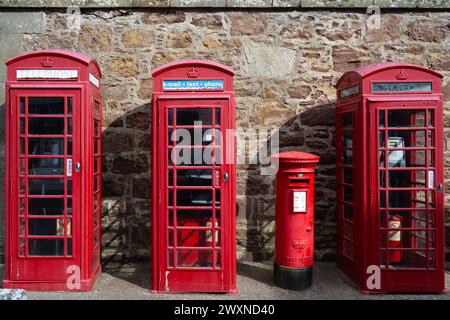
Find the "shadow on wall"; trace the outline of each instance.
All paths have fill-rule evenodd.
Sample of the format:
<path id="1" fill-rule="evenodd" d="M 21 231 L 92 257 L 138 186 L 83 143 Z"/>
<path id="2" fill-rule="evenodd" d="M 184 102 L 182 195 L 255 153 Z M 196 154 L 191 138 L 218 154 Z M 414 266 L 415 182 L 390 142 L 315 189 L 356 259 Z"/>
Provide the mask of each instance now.
<path id="1" fill-rule="evenodd" d="M 151 218 L 150 213 L 151 206 L 150 195 L 150 105 L 146 104 L 132 110 L 112 121 L 102 134 L 102 195 L 103 199 L 102 218 L 102 263 L 105 268 L 116 269 L 120 266 L 125 266 L 130 262 L 146 261 L 150 265 L 151 232 L 150 225 Z"/>
<path id="2" fill-rule="evenodd" d="M 315 187 L 315 255 L 317 260 L 335 260 L 336 254 L 335 194 L 336 179 L 335 158 L 335 104 L 328 104 L 310 108 L 285 122 L 268 140 L 266 145 L 258 150 L 257 156 L 270 150 L 272 141 L 275 135 L 279 135 L 280 152 L 297 150 L 311 153 L 321 156 L 320 161 L 316 168 Z M 238 251 L 243 249 L 242 260 L 256 261 L 274 258 L 275 228 L 275 175 L 261 175 L 261 165 L 239 165 L 238 170 L 238 181 L 246 178 L 247 182 L 244 190 L 240 191 L 238 185 L 238 214 L 237 218 L 238 230 Z"/>

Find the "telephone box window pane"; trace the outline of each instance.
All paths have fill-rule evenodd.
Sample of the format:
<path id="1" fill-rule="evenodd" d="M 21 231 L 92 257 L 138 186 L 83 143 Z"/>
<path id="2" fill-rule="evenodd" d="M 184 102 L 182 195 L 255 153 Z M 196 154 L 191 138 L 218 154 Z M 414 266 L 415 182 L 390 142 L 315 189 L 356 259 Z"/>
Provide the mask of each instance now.
<path id="1" fill-rule="evenodd" d="M 212 267 L 212 251 L 198 250 L 177 250 L 177 267 Z"/>
<path id="2" fill-rule="evenodd" d="M 168 125 L 171 126 L 173 125 L 173 109 L 168 109 Z"/>
<path id="3" fill-rule="evenodd" d="M 64 256 L 64 239 L 29 239 L 28 243 L 29 255 L 34 256 Z"/>
<path id="4" fill-rule="evenodd" d="M 212 186 L 212 170 L 177 170 L 177 186 Z M 169 177 L 170 180 L 170 174 Z"/>
<path id="5" fill-rule="evenodd" d="M 20 219 L 19 230 L 19 234 L 20 236 L 24 236 L 25 234 L 25 221 L 24 219 Z"/>
<path id="6" fill-rule="evenodd" d="M 64 179 L 29 179 L 29 195 L 64 195 Z"/>
<path id="7" fill-rule="evenodd" d="M 181 108 L 176 110 L 176 124 L 179 125 L 212 125 L 212 109 L 187 109 Z"/>
<path id="8" fill-rule="evenodd" d="M 388 127 L 425 127 L 425 110 L 388 110 Z"/>
<path id="9" fill-rule="evenodd" d="M 24 179 L 20 179 L 19 184 L 19 191 L 20 195 L 24 195 L 25 193 L 25 183 Z"/>
<path id="10" fill-rule="evenodd" d="M 19 158 L 19 174 L 22 175 L 25 173 L 25 159 L 21 158 L 20 160 Z"/>
<path id="11" fill-rule="evenodd" d="M 349 187 L 344 187 L 344 201 L 349 202 L 353 202 L 353 188 Z"/>
<path id="12" fill-rule="evenodd" d="M 64 139 L 56 138 L 30 138 L 28 145 L 28 153 L 31 155 L 64 155 Z"/>
<path id="13" fill-rule="evenodd" d="M 353 184 L 353 171 L 352 169 L 348 169 L 344 168 L 343 173 L 343 177 L 344 183 L 349 184 Z"/>
<path id="14" fill-rule="evenodd" d="M 42 114 L 63 115 L 64 113 L 64 97 L 28 97 L 28 114 Z"/>
<path id="15" fill-rule="evenodd" d="M 20 237 L 19 245 L 20 249 L 19 247 L 19 254 L 20 256 L 24 256 L 25 254 L 25 239 L 21 238 Z"/>
<path id="16" fill-rule="evenodd" d="M 212 232 L 209 230 L 181 229 L 183 230 L 177 230 L 177 247 L 212 247 L 213 243 L 212 242 Z M 216 238 L 217 236 L 216 246 L 220 246 L 219 238 L 219 232 L 220 231 L 216 230 Z"/>
<path id="17" fill-rule="evenodd" d="M 426 183 L 425 179 L 426 175 L 426 171 L 408 171 L 404 170 L 398 171 L 394 171 L 390 170 L 389 173 L 389 187 L 394 188 L 426 188 Z"/>
<path id="18" fill-rule="evenodd" d="M 64 118 L 29 118 L 28 133 L 35 135 L 64 135 Z"/>
<path id="19" fill-rule="evenodd" d="M 343 134 L 343 143 L 342 147 L 347 148 L 352 148 L 353 142 L 352 135 L 352 131 L 344 131 Z"/>
<path id="20" fill-rule="evenodd" d="M 67 254 L 68 256 L 72 256 L 72 239 L 68 239 L 67 242 Z"/>
<path id="21" fill-rule="evenodd" d="M 72 140 L 73 139 L 69 138 L 67 140 L 67 155 L 72 155 Z"/>
<path id="22" fill-rule="evenodd" d="M 175 148 L 169 150 L 168 155 L 168 160 L 169 166 L 175 165 L 182 166 L 210 166 L 212 163 L 211 150 L 203 149 L 197 148 L 199 149 L 189 148 Z M 216 152 L 216 162 L 217 160 L 217 156 L 219 149 Z"/>
<path id="23" fill-rule="evenodd" d="M 343 235 L 349 239 L 353 240 L 354 239 L 354 235 L 353 224 L 347 223 L 348 222 L 343 222 Z"/>
<path id="24" fill-rule="evenodd" d="M 215 124 L 218 126 L 222 125 L 221 124 L 221 109 L 217 108 L 215 111 Z"/>
<path id="25" fill-rule="evenodd" d="M 72 133 L 72 129 L 73 125 L 72 122 L 72 118 L 68 118 L 67 121 L 67 134 L 71 135 Z"/>
<path id="26" fill-rule="evenodd" d="M 169 131 L 168 140 L 168 145 L 172 146 L 174 141 L 176 146 L 204 146 L 213 145 L 214 141 L 214 133 L 216 137 L 215 141 L 215 145 L 220 145 L 220 130 L 216 129 L 213 131 L 212 129 L 190 128 L 188 129 L 176 129 L 174 133 L 172 129 L 167 130 Z"/>
<path id="27" fill-rule="evenodd" d="M 379 113 L 379 126 L 382 128 L 386 127 L 385 126 L 385 112 L 384 110 L 380 110 Z"/>
<path id="28" fill-rule="evenodd" d="M 345 205 L 343 206 L 344 212 L 344 218 L 350 221 L 353 221 L 354 217 L 354 210 L 352 206 Z"/>
<path id="29" fill-rule="evenodd" d="M 67 109 L 68 109 L 67 111 L 68 115 L 72 115 L 73 103 L 73 99 L 72 97 L 68 97 L 67 102 Z"/>
<path id="30" fill-rule="evenodd" d="M 418 190 L 414 190 L 410 191 L 389 191 L 389 207 L 394 208 L 425 208 L 426 202 L 426 192 Z"/>
<path id="31" fill-rule="evenodd" d="M 46 199 L 28 198 L 29 208 L 29 215 L 64 215 L 64 199 L 44 198 Z"/>
<path id="32" fill-rule="evenodd" d="M 73 199 L 69 198 L 67 200 L 67 215 L 71 216 L 72 214 L 72 200 Z"/>
<path id="33" fill-rule="evenodd" d="M 28 175 L 64 175 L 64 159 L 54 158 L 28 158 Z"/>
<path id="34" fill-rule="evenodd" d="M 428 110 L 428 125 L 429 127 L 433 127 L 435 126 L 434 111 L 435 110 Z"/>
<path id="35" fill-rule="evenodd" d="M 343 164 L 347 165 L 347 164 L 351 165 L 353 163 L 352 160 L 353 153 L 352 150 L 343 150 Z"/>
<path id="36" fill-rule="evenodd" d="M 28 219 L 28 234 L 34 236 L 64 236 L 64 219 Z"/>
<path id="37" fill-rule="evenodd" d="M 67 181 L 67 195 L 72 195 L 72 181 L 73 180 L 69 179 Z"/>
<path id="38" fill-rule="evenodd" d="M 177 206 L 212 206 L 212 190 L 177 190 Z"/>
<path id="39" fill-rule="evenodd" d="M 220 206 L 221 202 L 221 192 L 220 190 L 216 190 L 215 193 L 215 197 L 216 197 L 215 201 L 215 205 L 218 206 Z"/>
<path id="40" fill-rule="evenodd" d="M 212 210 L 177 210 L 177 219 L 178 217 L 177 224 L 179 226 L 186 226 L 186 221 L 195 221 L 194 226 L 205 227 L 211 227 L 212 215 Z M 220 225 L 220 210 L 216 210 L 216 226 L 219 227 Z M 172 219 L 172 210 L 169 214 L 169 219 Z M 169 221 L 170 225 L 173 225 L 172 221 Z"/>
<path id="41" fill-rule="evenodd" d="M 20 138 L 19 144 L 20 144 L 19 150 L 20 148 L 19 153 L 20 155 L 24 155 L 25 153 L 25 140 L 24 138 Z"/>
<path id="42" fill-rule="evenodd" d="M 346 240 L 343 240 L 343 254 L 349 258 L 352 259 L 354 259 L 354 247 L 353 243 L 350 242 Z"/>
<path id="43" fill-rule="evenodd" d="M 20 113 L 21 115 L 25 114 L 25 99 L 24 97 L 20 97 Z"/>
<path id="44" fill-rule="evenodd" d="M 26 119 L 22 118 L 20 120 L 20 134 L 23 134 L 21 135 L 25 134 L 25 120 Z"/>
<path id="45" fill-rule="evenodd" d="M 354 127 L 353 126 L 353 113 L 345 113 L 341 115 L 342 119 L 342 127 L 345 129 Z"/>

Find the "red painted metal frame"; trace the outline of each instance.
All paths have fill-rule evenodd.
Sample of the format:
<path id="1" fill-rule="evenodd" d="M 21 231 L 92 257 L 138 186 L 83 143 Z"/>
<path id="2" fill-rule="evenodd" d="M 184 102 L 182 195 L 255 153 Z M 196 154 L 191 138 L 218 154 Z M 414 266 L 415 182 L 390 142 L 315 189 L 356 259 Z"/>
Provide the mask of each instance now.
<path id="1" fill-rule="evenodd" d="M 225 139 L 224 132 L 228 129 L 235 133 L 235 102 L 233 88 L 233 71 L 229 68 L 214 62 L 197 60 L 190 60 L 171 63 L 153 70 L 154 90 L 152 104 L 152 231 L 152 275 L 152 292 L 225 292 L 236 293 L 236 213 L 235 202 L 236 169 L 235 138 Z M 171 108 L 186 108 L 190 109 L 203 108 L 221 108 L 222 145 L 222 157 L 233 159 L 232 163 L 226 163 L 219 165 L 186 167 L 174 165 L 170 167 L 176 170 L 181 168 L 190 169 L 212 169 L 213 187 L 177 186 L 174 179 L 172 186 L 168 186 L 167 163 L 168 137 L 167 111 Z M 175 226 L 169 227 L 168 216 L 167 193 L 169 189 L 213 190 L 212 209 L 216 207 L 215 190 L 221 189 L 220 225 L 216 227 L 216 215 L 212 214 L 211 227 L 198 226 L 195 221 L 184 220 L 184 224 L 178 227 L 181 232 L 194 231 L 210 231 L 213 240 L 217 231 L 220 236 L 220 249 L 212 240 L 212 250 L 222 253 L 220 266 L 216 268 L 217 255 L 213 254 L 212 267 L 176 267 L 176 254 L 173 253 L 173 267 L 169 266 L 168 258 L 169 248 L 168 238 L 169 228 L 175 230 L 177 221 L 175 213 L 173 217 Z M 162 85 L 163 80 L 189 80 L 188 74 L 193 71 L 196 75 L 195 80 L 218 79 L 225 81 L 223 90 L 200 90 L 164 91 Z M 176 125 L 176 113 L 174 112 L 172 128 L 195 128 L 195 126 L 184 126 Z M 177 250 L 177 234 L 173 232 L 173 251 Z M 215 128 L 215 112 L 212 110 L 212 126 L 201 126 L 205 128 Z M 194 245 L 200 240 L 192 236 L 186 245 Z M 229 173 L 229 182 L 224 183 L 222 177 L 225 172 Z M 215 169 L 220 171 L 219 180 L 215 179 Z M 205 211 L 205 207 L 188 207 L 195 212 L 197 208 Z M 198 247 L 183 247 L 189 249 L 198 249 Z M 173 200 L 176 201 L 176 192 L 174 192 Z M 199 251 L 209 250 L 201 247 Z M 205 148 L 194 145 L 194 148 Z M 199 256 L 190 256 L 196 259 Z M 177 209 L 176 205 L 172 208 Z"/>
<path id="2" fill-rule="evenodd" d="M 101 73 L 98 63 L 89 57 L 77 53 L 60 50 L 48 50 L 28 53 L 7 61 L 6 106 L 7 114 L 6 129 L 6 259 L 5 278 L 3 282 L 3 288 L 22 288 L 30 290 L 90 291 L 101 271 L 100 260 L 100 238 L 96 247 L 93 242 L 93 181 L 89 177 L 93 176 L 93 117 L 93 101 L 98 101 L 100 110 L 98 115 L 99 121 L 98 154 L 101 154 L 101 94 L 100 89 Z M 67 97 L 73 97 L 72 114 L 72 156 L 64 156 L 46 155 L 53 158 L 72 159 L 72 221 L 71 225 L 73 244 L 71 257 L 66 255 L 67 248 L 64 252 L 66 256 L 23 256 L 19 256 L 18 236 L 19 228 L 19 220 L 16 208 L 19 194 L 18 150 L 19 96 L 28 97 L 65 97 L 65 114 L 60 117 L 68 120 L 67 107 Z M 38 70 L 78 70 L 78 79 L 18 79 L 15 72 L 20 69 Z M 69 288 L 67 281 L 70 276 L 74 276 L 73 270 L 66 270 L 71 265 L 79 267 L 79 283 Z M 98 157 L 98 205 L 101 209 L 101 157 Z M 67 202 L 64 202 L 64 233 L 67 238 Z M 63 138 L 68 136 L 66 120 L 63 134 L 54 137 Z M 29 118 L 57 118 L 60 116 L 40 115 Z M 75 165 L 79 161 L 81 165 L 80 173 L 75 172 Z M 90 81 L 90 74 L 98 80 L 98 86 Z M 67 178 L 67 162 L 64 160 L 64 178 Z M 67 187 L 65 183 L 63 198 L 67 198 Z M 28 163 L 23 173 L 28 176 Z M 47 239 L 59 237 L 56 236 L 42 236 Z M 97 226 L 101 218 L 99 213 Z M 96 230 L 100 235 L 100 227 Z M 25 159 L 29 157 L 25 152 Z M 67 149 L 65 144 L 65 155 Z M 25 130 L 25 135 L 29 135 Z"/>
<path id="3" fill-rule="evenodd" d="M 351 279 L 357 283 L 361 291 L 368 293 L 393 292 L 442 292 L 445 288 L 444 196 L 444 192 L 438 192 L 437 187 L 440 183 L 443 187 L 443 98 L 441 91 L 441 75 L 433 71 L 418 66 L 398 63 L 384 63 L 364 67 L 345 73 L 336 84 L 338 96 L 336 108 L 337 185 L 338 259 L 338 265 Z M 389 186 L 389 176 L 385 174 L 385 189 L 380 186 L 379 161 L 380 151 L 387 150 L 379 148 L 379 132 L 386 132 L 384 145 L 387 146 L 387 130 L 394 130 L 413 133 L 424 129 L 426 143 L 424 147 L 404 147 L 395 150 L 426 150 L 425 167 L 383 168 L 382 171 L 405 170 L 410 173 L 410 183 L 416 185 L 408 187 Z M 399 231 L 410 234 L 409 246 L 404 245 L 399 249 L 389 249 L 386 245 L 389 233 L 395 230 L 382 227 L 387 224 L 388 214 L 381 221 L 381 211 L 417 212 L 416 207 L 397 209 L 390 208 L 387 196 L 389 191 L 419 192 L 421 190 L 434 194 L 435 208 L 429 208 L 428 200 L 425 210 L 427 220 L 429 212 L 434 215 L 435 228 L 430 227 L 429 221 L 424 222 L 426 227 L 400 227 Z M 389 253 L 398 250 L 402 252 L 416 251 L 418 232 L 425 232 L 426 236 L 424 252 L 426 258 L 433 251 L 435 267 L 431 268 L 431 260 L 424 258 L 424 267 L 407 267 L 400 265 L 391 265 L 388 261 L 382 261 L 380 257 L 388 259 Z M 378 125 L 378 110 L 425 111 L 425 127 L 389 128 L 387 113 L 385 119 L 385 128 Z M 372 92 L 373 82 L 431 82 L 432 90 L 428 92 Z M 352 190 L 353 200 L 353 225 L 344 230 L 353 233 L 353 240 L 343 233 L 346 222 L 344 215 L 344 189 Z M 367 281 L 372 272 L 367 269 L 372 265 L 380 267 L 381 281 L 381 288 L 368 288 Z M 345 132 L 353 132 L 352 153 L 352 166 L 347 166 L 342 162 L 349 145 L 343 145 Z M 425 188 L 418 186 L 414 179 L 420 170 L 426 172 Z M 344 181 L 343 171 L 345 167 L 353 169 L 353 185 Z M 344 115 L 353 114 L 353 121 L 351 127 L 345 129 L 343 123 Z M 344 254 L 344 241 L 352 244 L 354 251 L 353 257 Z M 382 190 L 386 190 L 386 209 L 382 208 L 379 195 Z M 428 126 L 429 114 L 427 110 L 434 110 L 434 127 Z M 429 170 L 435 171 L 434 186 L 429 188 Z M 434 132 L 434 146 L 428 145 L 428 132 Z M 354 87 L 353 94 L 341 98 L 341 92 Z M 434 154 L 435 167 L 430 167 L 428 157 L 429 152 Z M 389 160 L 385 152 L 385 163 Z M 430 244 L 434 240 L 434 249 Z M 386 240 L 380 238 L 382 233 Z M 429 234 L 434 236 L 428 240 Z M 386 262 L 390 268 L 384 267 Z M 417 219 L 415 215 L 410 219 Z"/>

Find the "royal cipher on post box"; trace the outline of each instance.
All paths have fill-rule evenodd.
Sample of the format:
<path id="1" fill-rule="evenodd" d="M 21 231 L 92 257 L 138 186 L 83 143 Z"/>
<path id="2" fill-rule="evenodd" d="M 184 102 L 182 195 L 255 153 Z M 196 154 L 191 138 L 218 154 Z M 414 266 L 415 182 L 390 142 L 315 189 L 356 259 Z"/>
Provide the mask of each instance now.
<path id="1" fill-rule="evenodd" d="M 279 167 L 276 178 L 276 207 L 274 281 L 277 286 L 292 290 L 301 290 L 310 287 L 312 283 L 314 251 L 314 167 L 319 161 L 319 156 L 303 152 L 291 151 L 280 153 L 272 156 L 272 163 L 278 163 Z"/>
<path id="2" fill-rule="evenodd" d="M 91 289 L 100 272 L 101 166 L 101 131 L 102 101 L 100 89 L 101 70 L 96 61 L 82 54 L 59 50 L 30 52 L 7 61 L 6 105 L 6 270 L 3 288 L 21 288 L 29 290 L 43 290 L 86 291 Z"/>
<path id="3" fill-rule="evenodd" d="M 153 246 L 153 292 L 236 292 L 236 213 L 235 184 L 235 107 L 233 87 L 233 70 L 215 62 L 195 60 L 173 62 L 152 70 L 154 84 L 152 120 L 152 214 Z"/>
<path id="4" fill-rule="evenodd" d="M 370 65 L 345 73 L 336 84 L 337 92 L 336 120 L 337 178 L 338 266 L 355 281 L 363 292 L 442 292 L 445 285 L 445 255 L 444 232 L 443 97 L 441 93 L 441 74 L 419 66 L 399 63 L 384 63 Z"/>

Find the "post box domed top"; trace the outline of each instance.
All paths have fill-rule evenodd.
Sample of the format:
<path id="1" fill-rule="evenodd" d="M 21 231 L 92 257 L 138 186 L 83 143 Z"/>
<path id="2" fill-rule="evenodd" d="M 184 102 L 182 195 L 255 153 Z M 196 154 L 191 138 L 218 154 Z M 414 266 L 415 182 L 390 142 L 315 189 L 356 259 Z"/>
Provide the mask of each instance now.
<path id="1" fill-rule="evenodd" d="M 296 151 L 289 151 L 285 152 L 282 152 L 271 156 L 271 158 L 273 158 L 278 159 L 280 163 L 305 164 L 314 164 L 319 162 L 320 158 L 319 156 L 304 152 Z"/>
<path id="2" fill-rule="evenodd" d="M 426 73 L 430 74 L 439 78 L 443 78 L 443 75 L 433 70 L 428 69 L 421 66 L 416 65 L 397 62 L 388 62 L 384 63 L 379 63 L 371 64 L 361 67 L 355 69 L 350 71 L 345 72 L 337 82 L 335 86 L 337 88 L 341 87 L 341 82 L 345 79 L 354 78 L 358 78 L 361 80 L 370 76 L 370 75 L 391 69 L 412 69 Z"/>

